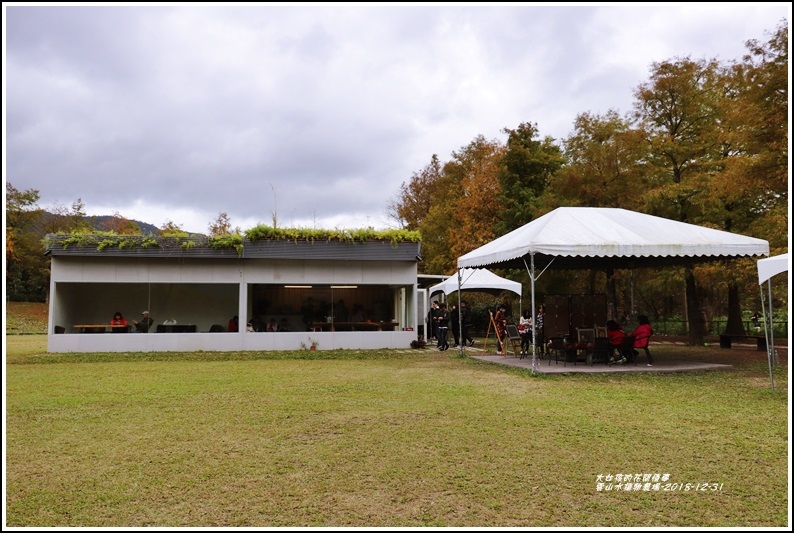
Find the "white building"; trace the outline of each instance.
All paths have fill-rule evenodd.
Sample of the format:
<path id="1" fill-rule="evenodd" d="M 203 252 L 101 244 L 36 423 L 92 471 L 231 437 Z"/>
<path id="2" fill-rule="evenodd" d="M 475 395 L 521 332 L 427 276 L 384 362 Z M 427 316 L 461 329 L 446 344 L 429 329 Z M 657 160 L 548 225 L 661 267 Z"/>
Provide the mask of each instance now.
<path id="1" fill-rule="evenodd" d="M 314 342 L 319 350 L 341 349 L 407 348 L 417 337 L 417 280 L 418 242 L 306 240 L 242 240 L 237 247 L 215 247 L 207 237 L 175 237 L 161 238 L 121 236 L 103 237 L 48 235 L 47 253 L 51 255 L 48 352 L 100 352 L 291 350 L 311 347 Z M 118 310 L 131 323 L 148 310 L 154 322 L 148 333 L 114 334 L 109 322 Z M 239 317 L 239 332 L 227 332 L 232 316 Z M 282 329 L 276 333 L 264 331 L 272 319 Z"/>

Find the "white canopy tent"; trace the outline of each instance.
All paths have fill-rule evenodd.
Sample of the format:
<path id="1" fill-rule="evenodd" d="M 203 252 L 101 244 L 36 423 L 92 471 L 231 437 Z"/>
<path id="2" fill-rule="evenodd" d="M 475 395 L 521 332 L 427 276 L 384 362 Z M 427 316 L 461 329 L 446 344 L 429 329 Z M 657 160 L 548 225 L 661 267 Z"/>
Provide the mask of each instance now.
<path id="1" fill-rule="evenodd" d="M 454 292 L 458 293 L 459 332 L 459 336 L 463 335 L 461 316 L 462 311 L 461 302 L 461 291 L 476 291 L 497 294 L 503 291 L 509 291 L 519 295 L 519 314 L 521 313 L 522 299 L 522 287 L 521 283 L 501 277 L 485 269 L 459 269 L 457 276 L 448 278 L 442 282 L 428 289 L 428 294 L 432 295 L 442 291 L 446 296 Z"/>
<path id="2" fill-rule="evenodd" d="M 436 293 L 441 292 L 447 295 L 460 290 L 467 290 L 489 292 L 494 292 L 509 291 L 518 294 L 520 297 L 522 293 L 522 284 L 499 276 L 485 269 L 462 269 L 459 274 L 460 276 L 460 285 L 456 276 L 448 278 L 442 282 L 429 288 L 428 292 L 431 296 Z"/>
<path id="3" fill-rule="evenodd" d="M 668 265 L 687 265 L 724 258 L 770 254 L 768 242 L 764 240 L 712 229 L 618 208 L 574 207 L 561 207 L 517 229 L 458 258 L 458 269 L 498 265 L 503 268 L 526 268 L 531 280 L 531 309 L 535 310 L 535 294 L 536 268 L 543 270 L 553 264 L 557 268 L 580 269 L 599 269 L 653 267 Z M 533 339 L 533 372 L 536 366 L 536 352 Z"/>
<path id="4" fill-rule="evenodd" d="M 790 270 L 789 253 L 779 255 L 762 259 L 757 262 L 757 266 L 759 278 L 759 284 L 762 284 L 775 275 Z"/>
<path id="5" fill-rule="evenodd" d="M 767 322 L 766 313 L 766 307 L 762 306 L 764 317 L 764 322 L 771 387 L 774 391 L 774 383 L 772 370 L 775 351 L 774 346 L 774 333 L 771 285 L 771 278 L 775 275 L 786 271 L 790 271 L 789 253 L 779 255 L 762 259 L 757 262 L 757 266 L 760 286 L 766 281 L 768 282 L 768 313 L 769 319 Z M 760 287 L 761 300 L 763 303 L 763 288 Z M 769 321 L 770 327 L 766 326 Z"/>

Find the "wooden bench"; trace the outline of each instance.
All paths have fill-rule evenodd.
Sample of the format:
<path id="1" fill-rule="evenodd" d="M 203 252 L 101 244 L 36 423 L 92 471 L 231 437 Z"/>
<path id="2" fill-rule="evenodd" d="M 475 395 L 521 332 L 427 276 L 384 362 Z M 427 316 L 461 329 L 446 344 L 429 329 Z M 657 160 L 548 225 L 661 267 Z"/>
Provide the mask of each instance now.
<path id="1" fill-rule="evenodd" d="M 755 339 L 758 351 L 767 351 L 767 344 L 766 337 L 764 336 L 741 334 L 719 334 L 720 342 L 720 348 L 732 348 L 732 339 L 747 339 L 745 340 Z"/>

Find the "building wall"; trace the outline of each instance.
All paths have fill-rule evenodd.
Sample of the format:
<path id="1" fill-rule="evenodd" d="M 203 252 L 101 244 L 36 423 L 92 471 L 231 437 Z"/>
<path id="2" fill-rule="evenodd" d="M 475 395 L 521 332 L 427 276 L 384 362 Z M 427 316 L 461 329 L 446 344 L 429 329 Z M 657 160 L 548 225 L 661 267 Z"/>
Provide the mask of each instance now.
<path id="1" fill-rule="evenodd" d="M 311 338 L 318 342 L 318 349 L 346 349 L 405 348 L 416 338 L 416 263 L 411 261 L 257 259 L 84 256 L 52 255 L 52 265 L 48 352 L 67 352 L 292 350 L 311 345 Z M 256 284 L 305 284 L 372 285 L 393 287 L 396 295 L 393 315 L 400 323 L 399 331 L 367 331 L 250 333 L 243 327 L 248 319 L 250 286 Z M 128 320 L 139 319 L 142 310 L 150 310 L 156 325 L 173 318 L 180 324 L 196 324 L 197 333 L 99 334 L 81 334 L 71 326 L 78 324 L 107 324 L 115 311 L 122 311 Z M 239 333 L 208 333 L 212 323 L 226 326 L 230 316 L 237 314 L 242 326 Z M 65 327 L 66 334 L 54 334 L 56 324 Z"/>

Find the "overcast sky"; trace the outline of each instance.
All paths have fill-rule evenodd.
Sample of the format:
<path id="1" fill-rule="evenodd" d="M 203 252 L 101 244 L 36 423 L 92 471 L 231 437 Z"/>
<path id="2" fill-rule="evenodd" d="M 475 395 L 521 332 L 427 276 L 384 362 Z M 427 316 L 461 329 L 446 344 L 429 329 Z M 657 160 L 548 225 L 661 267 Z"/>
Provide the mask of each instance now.
<path id="1" fill-rule="evenodd" d="M 503 130 L 527 122 L 536 124 L 542 136 L 568 137 L 577 113 L 631 112 L 634 88 L 648 79 L 651 63 L 684 57 L 739 61 L 750 38 L 765 42 L 783 19 L 790 20 L 790 3 L 756 3 L 601 6 L 597 4 L 427 5 L 346 4 L 320 5 L 225 4 L 44 6 L 4 3 L 4 178 L 20 190 L 40 190 L 39 207 L 69 206 L 80 197 L 89 215 L 114 214 L 160 226 L 169 219 L 187 231 L 207 233 L 207 225 L 224 211 L 242 230 L 277 219 L 279 226 L 329 228 L 388 227 L 387 206 L 407 181 L 436 155 L 444 162 L 479 135 L 504 142 Z"/>

